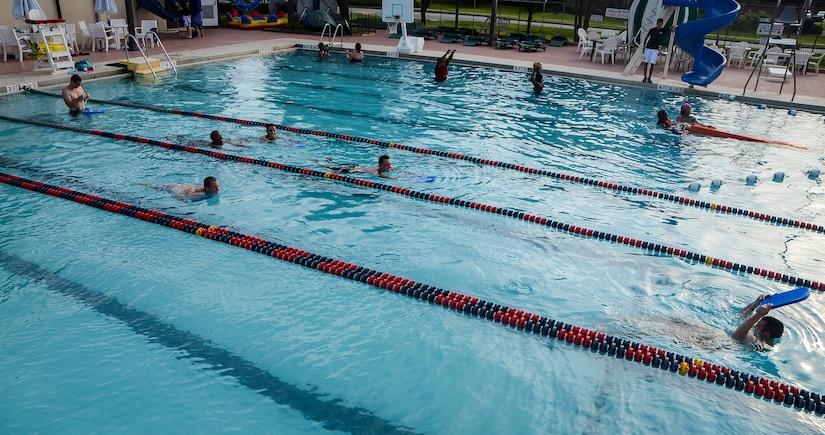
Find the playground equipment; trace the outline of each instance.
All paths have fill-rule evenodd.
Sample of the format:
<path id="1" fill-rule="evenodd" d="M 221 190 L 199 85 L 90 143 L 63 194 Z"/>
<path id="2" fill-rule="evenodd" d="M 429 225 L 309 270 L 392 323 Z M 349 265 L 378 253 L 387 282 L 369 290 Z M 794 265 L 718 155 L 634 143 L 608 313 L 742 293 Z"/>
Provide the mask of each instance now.
<path id="1" fill-rule="evenodd" d="M 401 24 L 402 34 L 396 50 L 400 53 L 415 53 L 423 50 L 424 42 L 424 38 L 420 37 L 411 37 L 407 35 L 407 24 L 414 22 L 414 13 L 413 0 L 382 0 L 382 22 L 389 23 Z"/>

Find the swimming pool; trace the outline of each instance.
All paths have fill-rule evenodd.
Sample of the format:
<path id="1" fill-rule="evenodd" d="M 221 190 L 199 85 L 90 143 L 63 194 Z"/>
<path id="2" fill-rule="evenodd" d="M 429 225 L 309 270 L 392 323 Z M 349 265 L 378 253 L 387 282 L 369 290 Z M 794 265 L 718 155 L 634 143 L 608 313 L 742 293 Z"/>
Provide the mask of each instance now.
<path id="1" fill-rule="evenodd" d="M 701 434 L 729 430 L 822 432 L 822 416 L 550 339 L 220 243 L 2 184 L 1 306 L 3 323 L 3 426 L 13 431 L 228 431 L 302 433 L 321 431 L 447 433 L 659 432 L 661 428 L 689 428 Z M 3 172 L 142 206 L 374 269 L 821 392 L 820 294 L 776 313 L 788 327 L 780 346 L 758 352 L 724 339 L 735 323 L 732 312 L 760 294 L 791 288 L 780 283 L 472 209 L 289 172 L 75 132 L 3 121 Z M 807 178 L 806 170 L 822 166 L 823 136 L 821 116 L 757 108 L 726 100 L 711 101 L 598 83 L 549 78 L 544 95 L 534 96 L 524 75 L 488 69 L 454 66 L 446 84 L 431 82 L 432 64 L 371 57 L 364 66 L 316 62 L 310 53 L 242 59 L 182 71 L 179 79 L 151 87 L 119 79 L 86 84 L 95 99 L 129 101 L 357 136 L 556 171 L 823 225 L 821 181 Z M 431 183 L 358 177 L 432 194 L 498 206 L 596 230 L 641 239 L 821 282 L 821 233 L 514 170 L 323 136 L 287 132 L 279 146 L 258 143 L 263 128 L 106 105 L 107 114 L 70 119 L 58 99 L 35 95 L 7 96 L 5 115 L 171 141 L 180 135 L 203 140 L 213 128 L 254 148 L 237 152 L 254 158 L 324 171 L 328 161 L 369 165 L 386 152 L 398 168 L 438 178 Z M 674 109 L 687 99 L 702 120 L 719 127 L 809 145 L 810 151 L 708 138 L 673 136 L 654 127 L 656 109 Z M 221 179 L 220 197 L 191 204 L 145 186 L 149 183 L 195 182 L 210 174 Z M 776 170 L 788 174 L 782 183 L 770 181 Z M 760 178 L 752 187 L 743 180 L 752 172 Z M 693 181 L 704 185 L 697 193 L 686 190 Z M 712 178 L 724 181 L 720 189 L 709 189 Z"/>

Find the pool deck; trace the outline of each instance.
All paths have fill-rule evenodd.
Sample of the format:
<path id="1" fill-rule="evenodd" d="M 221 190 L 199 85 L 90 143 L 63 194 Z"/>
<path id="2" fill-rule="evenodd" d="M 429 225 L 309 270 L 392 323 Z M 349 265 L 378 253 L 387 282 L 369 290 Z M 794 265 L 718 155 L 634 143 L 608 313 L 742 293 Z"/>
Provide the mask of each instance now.
<path id="1" fill-rule="evenodd" d="M 709 86 L 692 88 L 680 80 L 681 72 L 668 72 L 667 77 L 662 79 L 662 65 L 657 65 L 653 78 L 653 84 L 642 83 L 641 67 L 633 76 L 623 76 L 624 62 L 603 65 L 598 61 L 590 62 L 588 57 L 580 60 L 574 43 L 564 47 L 547 47 L 546 51 L 526 52 L 516 49 L 497 49 L 485 45 L 465 46 L 460 43 L 447 44 L 434 40 L 425 41 L 424 51 L 413 54 L 404 54 L 400 57 L 433 60 L 449 49 L 456 49 L 454 64 L 480 65 L 515 70 L 525 74 L 525 86 L 529 86 L 527 72 L 535 60 L 541 62 L 545 75 L 554 75 L 650 88 L 658 88 L 664 91 L 715 98 L 733 96 L 738 100 L 755 104 L 825 113 L 825 71 L 821 74 L 810 73 L 788 78 L 780 92 L 783 82 L 760 79 L 756 84 L 757 74 L 753 75 L 745 92 L 745 85 L 753 72 L 751 68 L 726 68 L 720 77 Z M 265 31 L 240 30 L 225 28 L 208 28 L 204 38 L 185 39 L 174 33 L 161 34 L 162 41 L 171 58 L 178 67 L 242 56 L 268 55 L 309 45 L 317 45 L 320 36 L 315 35 Z M 0 63 L 0 94 L 17 91 L 20 85 L 36 84 L 40 88 L 62 85 L 68 82 L 68 75 L 64 72 L 54 75 L 48 70 L 32 71 L 33 63 L 27 60 L 22 63 L 13 58 Z M 343 37 L 343 46 L 337 41 L 330 56 L 344 56 L 343 49 L 350 49 L 359 41 L 368 56 L 383 56 L 394 52 L 399 40 L 389 38 L 386 30 L 379 30 L 374 34 Z M 88 55 L 75 56 L 73 60 L 89 59 L 95 64 L 96 72 L 83 74 L 85 80 L 127 73 L 120 67 L 111 65 L 126 57 L 126 51 L 113 49 L 108 52 L 92 52 Z M 165 58 L 159 48 L 149 48 L 147 55 L 153 58 Z M 139 51 L 133 51 L 128 53 L 131 59 L 142 59 Z"/>

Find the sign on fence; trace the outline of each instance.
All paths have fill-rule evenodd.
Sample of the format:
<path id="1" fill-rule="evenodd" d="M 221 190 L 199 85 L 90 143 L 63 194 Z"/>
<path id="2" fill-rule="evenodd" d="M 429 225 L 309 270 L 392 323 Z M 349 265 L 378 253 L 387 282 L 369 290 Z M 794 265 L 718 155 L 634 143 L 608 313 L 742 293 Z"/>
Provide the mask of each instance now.
<path id="1" fill-rule="evenodd" d="M 629 10 L 625 9 L 610 8 L 606 8 L 605 16 L 611 18 L 628 19 Z"/>

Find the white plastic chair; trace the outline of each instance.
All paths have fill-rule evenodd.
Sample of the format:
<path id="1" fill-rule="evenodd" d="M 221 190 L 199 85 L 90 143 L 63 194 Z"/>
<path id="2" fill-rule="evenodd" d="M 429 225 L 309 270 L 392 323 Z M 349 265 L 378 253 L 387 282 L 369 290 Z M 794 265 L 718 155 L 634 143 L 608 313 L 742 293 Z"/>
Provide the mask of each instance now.
<path id="1" fill-rule="evenodd" d="M 775 46 L 767 49 L 764 54 L 764 64 L 777 65 L 780 59 L 786 58 L 786 56 L 781 48 Z"/>
<path id="2" fill-rule="evenodd" d="M 615 30 L 609 29 L 605 29 L 600 33 L 601 38 L 606 38 L 611 36 L 615 36 L 616 34 Z"/>
<path id="3" fill-rule="evenodd" d="M 153 29 L 157 29 L 158 25 L 157 20 L 141 20 L 141 25 L 135 28 L 136 34 L 136 38 L 142 42 L 145 49 L 148 41 L 153 49 L 155 46 L 155 40 L 154 35 L 150 34 Z"/>
<path id="4" fill-rule="evenodd" d="M 73 49 L 73 53 L 76 54 L 80 51 L 77 43 L 76 34 L 76 29 L 75 24 L 68 23 L 68 24 L 61 23 L 57 25 L 63 32 L 66 38 L 66 43 L 69 47 Z"/>
<path id="5" fill-rule="evenodd" d="M 92 49 L 97 50 L 99 45 L 101 51 L 108 51 L 110 43 L 114 43 L 114 37 L 110 29 L 106 29 L 102 23 L 94 23 L 90 26 L 90 30 L 92 37 Z"/>
<path id="6" fill-rule="evenodd" d="M 579 41 L 577 46 L 575 52 L 579 52 L 580 49 L 589 49 L 591 45 L 591 41 L 587 38 L 587 32 L 583 28 L 579 28 L 577 32 L 578 38 L 579 36 Z"/>
<path id="7" fill-rule="evenodd" d="M 823 57 L 825 57 L 825 52 L 822 52 L 816 56 L 812 56 L 809 60 L 807 66 L 810 67 L 814 67 L 815 71 L 817 75 L 819 74 L 819 70 L 820 64 L 822 61 Z"/>
<path id="8" fill-rule="evenodd" d="M 92 35 L 90 29 L 88 25 L 85 21 L 82 20 L 77 23 L 77 29 L 80 33 L 81 39 L 80 43 L 81 47 L 85 49 L 87 46 L 87 42 L 89 45 L 93 45 Z"/>
<path id="9" fill-rule="evenodd" d="M 608 38 L 602 45 L 597 47 L 595 54 L 597 55 L 601 55 L 601 63 L 604 64 L 605 60 L 605 56 L 609 56 L 611 64 L 615 64 L 615 56 L 616 50 L 620 41 L 618 36 L 613 36 Z"/>
<path id="10" fill-rule="evenodd" d="M 743 67 L 746 61 L 747 52 L 748 44 L 738 43 L 733 43 L 730 47 L 728 53 L 728 66 L 732 66 L 734 63 L 738 63 L 739 69 Z"/>
<path id="11" fill-rule="evenodd" d="M 29 51 L 28 45 L 24 39 L 18 38 L 17 33 L 12 30 L 6 28 L 4 29 L 0 29 L 0 44 L 2 45 L 3 55 L 3 60 L 8 61 L 8 55 L 11 54 L 15 55 L 18 60 L 23 64 L 23 53 Z"/>
<path id="12" fill-rule="evenodd" d="M 800 69 L 803 75 L 807 73 L 807 69 L 809 62 L 813 55 L 813 52 L 808 50 L 797 50 L 795 53 L 795 57 L 793 60 L 793 69 Z"/>

